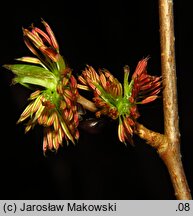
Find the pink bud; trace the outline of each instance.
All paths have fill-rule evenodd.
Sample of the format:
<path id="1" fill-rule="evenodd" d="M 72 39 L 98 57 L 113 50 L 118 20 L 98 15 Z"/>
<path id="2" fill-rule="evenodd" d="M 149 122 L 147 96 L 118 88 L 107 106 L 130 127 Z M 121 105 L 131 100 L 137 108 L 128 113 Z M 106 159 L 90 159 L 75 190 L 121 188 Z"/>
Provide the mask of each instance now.
<path id="1" fill-rule="evenodd" d="M 147 62 L 149 58 L 147 58 L 149 57 L 145 58 L 140 61 L 139 61 L 134 73 L 133 74 L 132 79 L 134 79 L 138 76 L 139 76 L 145 71 L 147 66 Z"/>
<path id="2" fill-rule="evenodd" d="M 153 101 L 159 97 L 157 95 L 153 95 L 151 96 L 150 96 L 146 98 L 139 103 L 144 104 L 145 104 Z"/>

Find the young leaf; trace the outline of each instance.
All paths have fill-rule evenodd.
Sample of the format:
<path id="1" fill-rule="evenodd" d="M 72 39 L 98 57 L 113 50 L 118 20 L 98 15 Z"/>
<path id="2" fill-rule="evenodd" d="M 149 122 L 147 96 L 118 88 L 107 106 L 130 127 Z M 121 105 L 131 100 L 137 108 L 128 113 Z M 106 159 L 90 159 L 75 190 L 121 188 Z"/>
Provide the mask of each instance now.
<path id="1" fill-rule="evenodd" d="M 38 66 L 33 65 L 21 64 L 15 64 L 9 65 L 3 65 L 6 69 L 11 70 L 16 76 L 13 80 L 14 83 L 19 83 L 23 85 L 26 84 L 30 84 L 42 86 L 49 89 L 54 89 L 56 86 L 57 82 L 56 78 L 53 73 L 46 69 Z"/>

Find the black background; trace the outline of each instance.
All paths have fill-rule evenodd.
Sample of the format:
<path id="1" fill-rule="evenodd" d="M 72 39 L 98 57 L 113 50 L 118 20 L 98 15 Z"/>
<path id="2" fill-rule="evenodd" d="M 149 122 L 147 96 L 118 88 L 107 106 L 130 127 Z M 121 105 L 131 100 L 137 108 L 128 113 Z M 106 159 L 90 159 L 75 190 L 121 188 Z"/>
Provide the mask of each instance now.
<path id="1" fill-rule="evenodd" d="M 15 124 L 26 105 L 30 91 L 19 85 L 10 85 L 13 74 L 1 67 L 0 72 L 1 130 L 0 166 L 0 199 L 138 199 L 175 199 L 173 190 L 168 173 L 165 166 L 155 151 L 136 136 L 134 137 L 135 147 L 127 146 L 119 142 L 114 124 L 106 124 L 99 133 L 93 134 L 81 129 L 80 140 L 76 146 L 70 145 L 61 147 L 57 154 L 53 153 L 44 158 L 42 150 L 42 128 L 37 126 L 27 134 L 24 134 L 24 126 Z M 133 72 L 138 61 L 142 58 L 150 55 L 148 66 L 149 73 L 155 75 L 161 75 L 160 58 L 159 28 L 158 1 L 152 0 L 140 1 L 93 1 L 87 2 L 77 1 L 30 2 L 14 5 L 10 2 L 6 2 L 1 6 L 0 23 L 1 31 L 0 35 L 1 49 L 0 65 L 12 63 L 14 58 L 32 55 L 23 42 L 22 27 L 27 27 L 34 23 L 37 27 L 42 27 L 41 18 L 48 22 L 54 32 L 60 46 L 60 51 L 76 74 L 80 73 L 84 68 L 86 64 L 90 64 L 97 69 L 101 67 L 107 68 L 119 79 L 123 79 L 123 65 L 128 64 Z M 192 138 L 193 103 L 192 90 L 193 77 L 192 54 L 193 47 L 192 42 L 193 16 L 191 10 L 191 5 L 184 4 L 180 1 L 174 1 L 176 52 L 176 60 L 180 125 L 182 160 L 191 191 L 193 187 Z M 163 123 L 162 98 L 154 102 L 140 107 L 141 116 L 138 120 L 148 128 L 163 133 Z"/>

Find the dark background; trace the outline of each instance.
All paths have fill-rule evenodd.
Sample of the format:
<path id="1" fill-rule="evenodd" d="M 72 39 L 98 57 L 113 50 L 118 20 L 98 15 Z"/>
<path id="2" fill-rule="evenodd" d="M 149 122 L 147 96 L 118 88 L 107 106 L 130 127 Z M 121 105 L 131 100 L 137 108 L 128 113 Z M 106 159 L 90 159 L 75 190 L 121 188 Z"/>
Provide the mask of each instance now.
<path id="1" fill-rule="evenodd" d="M 114 124 L 107 124 L 95 134 L 90 133 L 82 129 L 80 139 L 76 146 L 70 145 L 61 147 L 57 154 L 53 153 L 43 156 L 42 147 L 42 128 L 37 126 L 27 134 L 24 134 L 24 124 L 16 125 L 16 122 L 26 105 L 30 91 L 19 85 L 11 86 L 11 80 L 14 75 L 10 72 L 1 67 L 0 72 L 1 127 L 0 170 L 0 199 L 138 199 L 175 199 L 174 193 L 166 167 L 158 156 L 155 150 L 137 137 L 134 137 L 135 147 L 129 145 L 126 147 L 118 141 L 117 132 Z M 138 61 L 142 58 L 150 55 L 148 70 L 151 75 L 161 75 L 160 58 L 159 30 L 158 1 L 153 0 L 139 1 L 92 1 L 88 2 L 80 1 L 56 1 L 44 3 L 40 1 L 38 3 L 30 2 L 14 6 L 9 2 L 5 2 L 1 8 L 0 21 L 0 32 L 1 51 L 0 65 L 12 63 L 14 58 L 32 55 L 23 42 L 21 27 L 27 28 L 32 23 L 41 28 L 41 18 L 48 22 L 54 32 L 60 46 L 60 51 L 76 74 L 80 73 L 84 68 L 86 64 L 90 64 L 97 69 L 101 67 L 107 68 L 119 79 L 123 79 L 123 65 L 128 64 L 133 72 Z M 191 191 L 193 187 L 192 139 L 193 101 L 192 93 L 193 73 L 192 55 L 193 21 L 191 6 L 180 1 L 174 1 L 176 49 L 176 58 L 179 110 L 179 119 L 181 135 L 181 142 L 182 160 Z M 150 104 L 139 107 L 141 115 L 139 121 L 149 128 L 159 132 L 163 132 L 162 98 Z"/>

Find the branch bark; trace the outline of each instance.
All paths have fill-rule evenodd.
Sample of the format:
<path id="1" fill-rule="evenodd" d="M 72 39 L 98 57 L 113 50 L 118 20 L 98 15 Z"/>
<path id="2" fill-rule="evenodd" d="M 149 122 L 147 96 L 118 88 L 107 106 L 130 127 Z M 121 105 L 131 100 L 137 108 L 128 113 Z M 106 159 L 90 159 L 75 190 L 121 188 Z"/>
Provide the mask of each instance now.
<path id="1" fill-rule="evenodd" d="M 178 112 L 177 89 L 177 82 L 175 58 L 175 46 L 174 25 L 173 0 L 159 0 L 159 8 L 160 30 L 160 36 L 161 58 L 161 62 L 163 82 L 163 88 L 164 86 L 163 95 L 164 124 L 164 135 L 167 140 L 165 150 L 162 152 L 160 152 L 160 156 L 166 165 L 168 169 L 175 192 L 176 198 L 179 199 L 191 199 L 191 195 L 190 192 L 182 164 L 180 150 L 180 142 L 179 121 Z"/>
<path id="2" fill-rule="evenodd" d="M 175 193 L 176 198 L 180 200 L 188 200 L 192 199 L 190 191 L 185 174 L 181 158 L 180 147 L 180 141 L 179 120 L 178 113 L 177 90 L 177 82 L 175 58 L 175 48 L 174 25 L 173 4 L 173 0 L 159 0 L 159 7 L 160 29 L 161 62 L 163 83 L 163 99 L 164 121 L 164 135 L 152 131 L 137 123 L 135 133 L 137 133 L 141 138 L 146 140 L 148 144 L 157 149 L 159 155 L 165 164 L 168 170 Z"/>
<path id="3" fill-rule="evenodd" d="M 79 95 L 77 99 L 77 102 L 81 104 L 84 108 L 92 112 L 96 112 L 97 110 L 97 109 L 94 103 L 87 99 L 81 95 Z"/>
<path id="4" fill-rule="evenodd" d="M 148 144 L 157 150 L 157 152 L 165 164 L 167 168 L 170 175 L 171 181 L 173 185 L 175 193 L 176 198 L 179 200 L 192 200 L 191 195 L 186 178 L 183 167 L 181 159 L 181 155 L 178 146 L 176 148 L 175 144 L 171 143 L 167 136 L 153 131 L 148 129 L 141 124 L 137 123 L 136 124 L 136 128 L 135 133 L 141 138 L 147 141 L 147 145 Z"/>
<path id="5" fill-rule="evenodd" d="M 138 123 L 136 125 L 136 129 L 135 133 L 139 135 L 142 139 L 146 140 L 149 145 L 156 149 L 159 155 L 165 164 L 168 170 L 174 190 L 176 198 L 180 200 L 188 200 L 192 199 L 190 191 L 184 170 L 181 158 L 180 147 L 180 140 L 179 119 L 178 112 L 177 89 L 177 78 L 176 74 L 175 51 L 174 21 L 173 6 L 173 0 L 159 0 L 159 10 L 160 32 L 161 63 L 162 70 L 163 86 L 163 99 L 164 121 L 164 134 L 157 133 L 146 128 L 142 125 Z"/>

